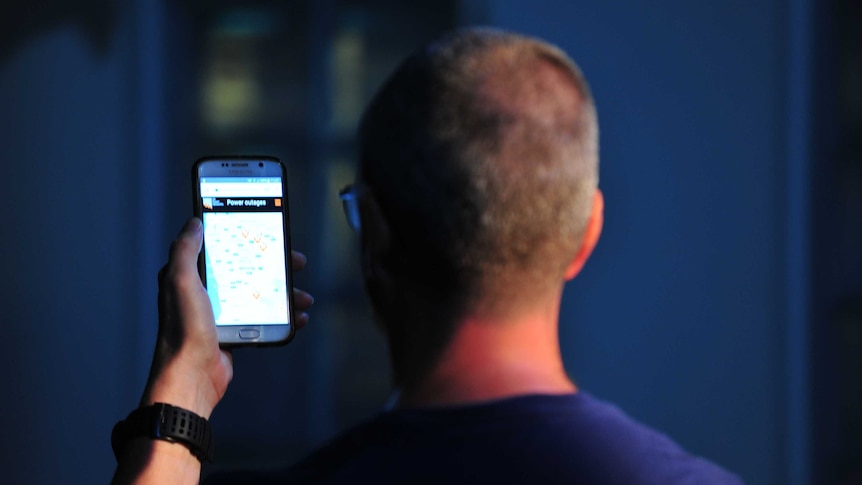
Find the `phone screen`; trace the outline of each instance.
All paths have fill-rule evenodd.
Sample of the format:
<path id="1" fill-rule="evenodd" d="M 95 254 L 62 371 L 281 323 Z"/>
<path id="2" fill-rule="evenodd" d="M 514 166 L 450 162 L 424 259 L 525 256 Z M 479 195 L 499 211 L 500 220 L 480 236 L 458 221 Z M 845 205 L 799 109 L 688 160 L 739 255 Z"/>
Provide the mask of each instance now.
<path id="1" fill-rule="evenodd" d="M 204 261 L 206 288 L 212 304 L 216 324 L 220 326 L 235 325 L 284 325 L 290 323 L 287 253 L 284 207 L 284 182 L 280 176 L 200 176 L 199 191 L 204 233 Z"/>

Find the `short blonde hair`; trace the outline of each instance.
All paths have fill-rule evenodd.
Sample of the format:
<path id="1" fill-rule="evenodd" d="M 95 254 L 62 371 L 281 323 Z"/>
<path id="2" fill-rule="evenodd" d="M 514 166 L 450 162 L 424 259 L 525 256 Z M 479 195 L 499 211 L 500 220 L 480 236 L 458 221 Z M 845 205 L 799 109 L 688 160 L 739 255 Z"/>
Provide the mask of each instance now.
<path id="1" fill-rule="evenodd" d="M 443 292 L 459 292 L 472 298 L 493 293 L 517 279 L 520 284 L 537 288 L 559 284 L 567 267 L 578 251 L 589 215 L 598 178 L 598 129 L 595 108 L 589 88 L 579 69 L 560 49 L 536 39 L 492 29 L 465 29 L 454 32 L 409 58 L 386 83 L 367 110 L 360 127 L 360 174 L 374 194 L 400 244 L 403 276 Z"/>

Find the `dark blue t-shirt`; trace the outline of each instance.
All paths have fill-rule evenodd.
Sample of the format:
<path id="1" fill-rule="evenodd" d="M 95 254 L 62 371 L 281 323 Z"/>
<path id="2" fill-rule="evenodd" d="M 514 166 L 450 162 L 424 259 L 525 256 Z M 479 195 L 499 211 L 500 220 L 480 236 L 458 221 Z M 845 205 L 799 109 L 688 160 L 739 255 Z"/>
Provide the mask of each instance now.
<path id="1" fill-rule="evenodd" d="M 742 484 L 739 478 L 709 461 L 688 454 L 667 437 L 633 420 L 616 407 L 581 392 L 567 395 L 529 395 L 475 405 L 427 410 L 399 410 L 387 412 L 347 432 L 294 466 L 277 472 L 238 472 L 220 475 L 207 483 L 211 485 L 231 483 L 284 484 L 473 484 L 477 483 L 530 484 L 638 485 L 643 484 L 676 485 Z"/>

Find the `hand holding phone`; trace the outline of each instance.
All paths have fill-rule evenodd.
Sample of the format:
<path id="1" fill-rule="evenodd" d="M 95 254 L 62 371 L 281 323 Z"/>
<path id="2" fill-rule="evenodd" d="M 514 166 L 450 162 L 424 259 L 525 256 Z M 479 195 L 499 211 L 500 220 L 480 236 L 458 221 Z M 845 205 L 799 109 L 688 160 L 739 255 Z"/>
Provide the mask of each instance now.
<path id="1" fill-rule="evenodd" d="M 292 340 L 295 330 L 286 174 L 285 166 L 277 158 L 265 156 L 226 157 L 204 157 L 195 163 L 192 172 L 195 213 L 203 221 L 204 241 L 199 260 L 199 271 L 211 301 L 220 345 L 282 345 Z"/>

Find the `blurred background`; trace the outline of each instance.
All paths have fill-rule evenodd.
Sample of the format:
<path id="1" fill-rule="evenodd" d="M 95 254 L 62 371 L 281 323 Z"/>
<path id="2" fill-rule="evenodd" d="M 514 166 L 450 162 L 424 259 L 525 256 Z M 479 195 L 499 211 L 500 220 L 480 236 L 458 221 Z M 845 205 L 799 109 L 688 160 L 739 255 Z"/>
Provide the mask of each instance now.
<path id="1" fill-rule="evenodd" d="M 567 288 L 562 314 L 562 339 L 567 368 L 581 387 L 671 435 L 685 447 L 739 473 L 750 484 L 862 484 L 862 87 L 862 5 L 853 0 L 641 1 L 495 0 L 300 0 L 292 1 L 186 0 L 5 1 L 0 8 L 0 255 L 0 475 L 5 483 L 107 483 L 115 466 L 108 439 L 112 425 L 136 407 L 147 373 L 156 330 L 156 275 L 174 235 L 191 212 L 190 167 L 196 158 L 207 154 L 260 153 L 276 155 L 288 164 L 293 243 L 311 259 L 296 283 L 316 296 L 310 325 L 286 348 L 236 351 L 234 383 L 213 417 L 217 438 L 217 468 L 291 463 L 344 428 L 378 412 L 389 394 L 388 356 L 362 294 L 353 235 L 344 223 L 336 192 L 355 175 L 355 123 L 373 93 L 401 59 L 421 44 L 458 25 L 487 24 L 537 35 L 561 46 L 581 65 L 592 86 L 600 117 L 606 217 L 603 239 L 583 274 Z"/>

